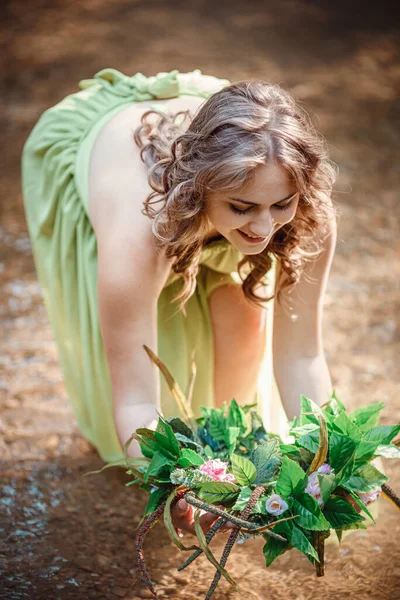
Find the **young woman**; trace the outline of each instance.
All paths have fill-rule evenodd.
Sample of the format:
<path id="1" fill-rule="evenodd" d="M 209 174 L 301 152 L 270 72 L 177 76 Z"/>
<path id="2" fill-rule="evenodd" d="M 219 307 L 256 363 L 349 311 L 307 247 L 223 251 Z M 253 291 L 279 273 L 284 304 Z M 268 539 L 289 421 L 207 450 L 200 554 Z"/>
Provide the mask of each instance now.
<path id="1" fill-rule="evenodd" d="M 276 385 L 288 420 L 299 413 L 300 393 L 322 405 L 333 391 L 321 341 L 323 300 L 336 241 L 336 219 L 330 196 L 336 170 L 328 156 L 326 144 L 303 109 L 279 86 L 255 79 L 234 83 L 195 72 L 182 74 L 175 70 L 147 78 L 139 72 L 131 78 L 113 69 L 106 69 L 79 83 L 82 90 L 68 96 L 41 116 L 24 146 L 22 161 L 23 195 L 36 268 L 58 349 L 66 387 L 82 432 L 107 462 L 122 457 L 122 446 L 138 426 L 154 426 L 158 411 L 170 418 L 179 411 L 161 375 L 142 348 L 145 343 L 159 355 L 184 390 L 188 384 L 193 350 L 197 369 L 192 404 L 197 416 L 201 405 L 221 405 L 235 397 L 239 403 L 257 402 L 270 430 L 280 406 L 272 402 L 272 381 Z M 176 507 L 175 524 L 191 532 L 192 517 L 184 505 L 182 515 Z M 204 514 L 203 526 L 206 530 L 215 517 Z M 141 452 L 133 441 L 128 452 L 135 456 Z"/>

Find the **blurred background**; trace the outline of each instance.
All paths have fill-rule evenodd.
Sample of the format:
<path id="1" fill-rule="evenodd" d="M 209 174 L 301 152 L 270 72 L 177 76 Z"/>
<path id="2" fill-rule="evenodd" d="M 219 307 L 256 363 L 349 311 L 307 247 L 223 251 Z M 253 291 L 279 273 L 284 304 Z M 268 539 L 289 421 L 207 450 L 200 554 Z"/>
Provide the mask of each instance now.
<path id="1" fill-rule="evenodd" d="M 83 478 L 82 474 L 102 464 L 94 451 L 79 433 L 64 387 L 55 346 L 35 273 L 22 203 L 19 160 L 25 139 L 42 112 L 78 89 L 77 83 L 110 66 L 130 75 L 140 72 L 147 76 L 174 69 L 184 72 L 196 70 L 233 81 L 254 77 L 280 84 L 294 95 L 311 114 L 315 124 L 328 140 L 332 158 L 341 168 L 334 196 L 339 212 L 339 238 L 325 302 L 324 343 L 333 383 L 339 397 L 351 409 L 369 402 L 385 401 L 381 424 L 400 422 L 399 377 L 400 331 L 400 188 L 399 21 L 394 2 L 275 0 L 195 0 L 179 1 L 106 0 L 16 0 L 3 3 L 0 9 L 1 112 L 2 147 L 0 166 L 0 311 L 2 352 L 0 358 L 0 479 L 0 556 L 0 598 L 63 599 L 148 598 L 149 594 L 136 579 L 133 536 L 146 500 L 144 493 L 123 486 L 123 478 L 113 469 L 92 478 Z M 351 593 L 359 600 L 394 598 L 400 582 L 399 512 L 381 497 L 377 525 L 350 534 L 340 545 L 327 546 L 326 577 L 316 580 L 313 566 L 296 550 L 283 555 L 266 571 L 260 539 L 236 548 L 227 565 L 248 599 L 305 600 L 319 593 L 332 600 Z M 193 599 L 204 597 L 213 570 L 203 558 L 201 565 L 178 574 L 179 558 L 160 524 L 150 535 L 146 547 L 150 569 L 161 597 Z M 384 460 L 385 470 L 395 490 L 400 493 L 399 461 Z M 214 600 L 237 597 L 225 581 L 220 584 Z"/>

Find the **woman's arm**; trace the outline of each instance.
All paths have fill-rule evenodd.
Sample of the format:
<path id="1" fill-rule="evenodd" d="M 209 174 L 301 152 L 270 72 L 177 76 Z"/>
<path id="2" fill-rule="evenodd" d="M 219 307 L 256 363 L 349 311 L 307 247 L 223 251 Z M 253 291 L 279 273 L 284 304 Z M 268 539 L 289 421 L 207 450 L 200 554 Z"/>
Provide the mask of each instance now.
<path id="1" fill-rule="evenodd" d="M 100 326 L 111 379 L 114 418 L 117 434 L 122 446 L 136 428 L 154 426 L 160 406 L 159 372 L 143 348 L 144 343 L 157 353 L 157 309 L 158 299 L 169 274 L 172 261 L 166 259 L 156 247 L 150 220 L 141 213 L 146 192 L 142 185 L 143 176 L 139 171 L 138 159 L 129 127 L 119 128 L 113 123 L 103 129 L 93 149 L 89 179 L 89 200 L 91 221 L 96 235 L 98 260 L 97 283 L 97 292 Z M 133 441 L 127 453 L 132 456 L 140 455 L 140 447 Z"/>
<path id="2" fill-rule="evenodd" d="M 328 400 L 328 394 L 332 394 L 332 385 L 324 354 L 322 334 L 323 308 L 324 296 L 335 249 L 337 236 L 336 221 L 333 216 L 329 222 L 329 232 L 324 242 L 322 254 L 314 261 L 307 263 L 300 281 L 293 289 L 289 297 L 296 317 L 293 321 L 275 299 L 274 306 L 273 361 L 275 378 L 287 417 L 291 420 L 300 413 L 300 395 L 302 394 L 312 399 L 319 406 Z M 279 275 L 279 262 L 277 268 L 277 279 Z M 281 294 L 287 293 L 287 287 Z"/>

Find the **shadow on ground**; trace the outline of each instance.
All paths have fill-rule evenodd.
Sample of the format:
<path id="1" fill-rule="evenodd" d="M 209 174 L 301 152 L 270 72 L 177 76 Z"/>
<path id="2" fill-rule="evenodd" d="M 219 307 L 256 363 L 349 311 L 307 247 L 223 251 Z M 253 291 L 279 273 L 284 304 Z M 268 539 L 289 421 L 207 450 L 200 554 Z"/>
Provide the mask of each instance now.
<path id="1" fill-rule="evenodd" d="M 400 351 L 400 228 L 398 151 L 400 126 L 398 94 L 400 75 L 398 32 L 392 10 L 383 3 L 373 9 L 363 3 L 287 1 L 256 2 L 194 1 L 190 4 L 115 0 L 112 4 L 101 0 L 34 0 L 28 4 L 17 0 L 0 8 L 3 26 L 1 36 L 3 70 L 2 137 L 0 260 L 1 283 L 0 314 L 4 352 L 1 358 L 0 487 L 1 530 L 0 599 L 138 599 L 151 597 L 137 579 L 133 538 L 145 501 L 144 494 L 123 485 L 125 475 L 112 470 L 87 478 L 83 474 L 102 465 L 100 459 L 79 432 L 64 388 L 57 353 L 36 277 L 24 215 L 20 188 L 19 159 L 23 143 L 42 111 L 77 89 L 77 83 L 109 65 L 131 75 L 138 71 L 148 75 L 177 68 L 182 72 L 200 69 L 204 73 L 235 80 L 255 77 L 274 81 L 291 90 L 311 113 L 330 144 L 331 154 L 341 169 L 335 196 L 340 214 L 338 247 L 325 301 L 325 345 L 334 387 L 351 409 L 371 401 L 384 400 L 383 424 L 400 422 L 398 391 L 398 358 Z M 258 539 L 236 547 L 227 565 L 248 599 L 303 600 L 319 596 L 332 600 L 352 595 L 358 600 L 395 598 L 400 583 L 399 514 L 391 504 L 380 498 L 378 523 L 365 531 L 354 532 L 338 545 L 327 546 L 326 577 L 317 580 L 307 559 L 295 551 L 283 555 L 266 571 Z M 194 600 L 204 597 L 213 568 L 204 560 L 180 574 L 175 570 L 182 560 L 159 524 L 149 535 L 145 554 L 161 597 Z M 400 493 L 400 465 L 385 460 L 385 468 L 394 488 Z M 214 600 L 237 597 L 225 581 L 220 584 Z"/>

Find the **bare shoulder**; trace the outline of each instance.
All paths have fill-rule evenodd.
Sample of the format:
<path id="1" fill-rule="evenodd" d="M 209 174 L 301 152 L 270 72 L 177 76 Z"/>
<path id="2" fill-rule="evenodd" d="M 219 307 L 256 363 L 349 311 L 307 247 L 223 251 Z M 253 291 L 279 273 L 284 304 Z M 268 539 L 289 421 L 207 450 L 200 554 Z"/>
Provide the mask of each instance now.
<path id="1" fill-rule="evenodd" d="M 152 231 L 152 221 L 142 213 L 144 202 L 152 190 L 148 182 L 147 169 L 140 157 L 140 150 L 135 143 L 133 134 L 139 123 L 142 116 L 153 104 L 164 102 L 171 112 L 182 110 L 196 109 L 204 100 L 199 98 L 190 99 L 186 104 L 182 97 L 165 101 L 157 101 L 138 103 L 123 109 L 108 121 L 101 130 L 96 139 L 91 152 L 89 171 L 89 215 L 96 237 L 99 261 L 98 266 L 100 286 L 102 291 L 119 287 L 125 289 L 128 285 L 130 297 L 135 295 L 138 290 L 147 297 L 159 294 L 165 283 L 173 262 L 162 254 L 156 244 L 156 239 Z"/>
<path id="2" fill-rule="evenodd" d="M 144 113 L 154 107 L 160 106 L 171 113 L 188 110 L 194 115 L 201 105 L 205 102 L 204 98 L 193 96 L 185 95 L 177 98 L 139 102 L 133 104 L 123 109 L 115 115 L 106 123 L 97 136 L 92 149 L 90 158 L 88 199 L 90 219 L 95 230 L 99 220 L 103 218 L 105 208 L 100 200 L 101 195 L 100 191 L 105 186 L 114 188 L 117 195 L 122 186 L 125 190 L 124 195 L 127 199 L 131 191 L 131 199 L 124 208 L 137 212 L 143 208 L 143 202 L 152 191 L 148 183 L 147 170 L 140 157 L 140 151 L 135 142 L 133 136 L 135 130 L 139 126 Z"/>

